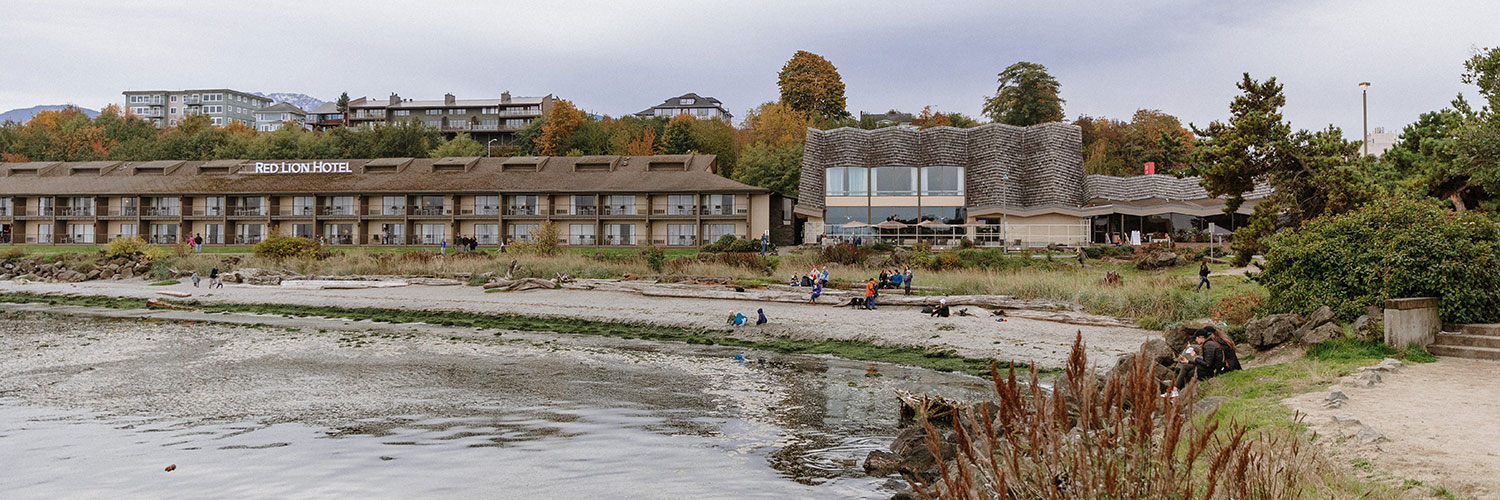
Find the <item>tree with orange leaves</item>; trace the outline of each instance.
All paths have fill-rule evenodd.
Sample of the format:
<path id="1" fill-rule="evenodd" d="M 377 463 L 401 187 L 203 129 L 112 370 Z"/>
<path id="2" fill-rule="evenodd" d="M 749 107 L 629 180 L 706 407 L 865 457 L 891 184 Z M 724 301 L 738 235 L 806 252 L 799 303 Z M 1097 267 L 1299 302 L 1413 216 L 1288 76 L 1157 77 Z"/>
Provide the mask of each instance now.
<path id="1" fill-rule="evenodd" d="M 627 144 L 625 148 L 624 154 L 631 156 L 646 156 L 656 154 L 655 139 L 654 129 L 650 127 L 644 127 L 641 136 L 637 139 Z"/>
<path id="2" fill-rule="evenodd" d="M 939 126 L 951 126 L 952 124 L 948 116 L 940 112 L 934 112 L 931 105 L 924 107 L 920 114 L 912 119 L 912 124 L 924 129 Z"/>
<path id="3" fill-rule="evenodd" d="M 569 101 L 560 99 L 554 102 L 551 108 L 543 118 L 544 122 L 540 128 L 540 133 L 534 141 L 540 154 L 546 156 L 562 155 L 562 145 L 584 121 L 584 114 Z"/>

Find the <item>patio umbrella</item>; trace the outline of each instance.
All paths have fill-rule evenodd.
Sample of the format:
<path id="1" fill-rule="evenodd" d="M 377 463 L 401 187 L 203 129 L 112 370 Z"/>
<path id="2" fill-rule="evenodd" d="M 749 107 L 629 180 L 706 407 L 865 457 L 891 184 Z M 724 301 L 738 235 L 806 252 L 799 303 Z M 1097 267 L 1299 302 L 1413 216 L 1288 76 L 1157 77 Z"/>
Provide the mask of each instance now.
<path id="1" fill-rule="evenodd" d="M 874 227 L 881 229 L 900 229 L 908 227 L 908 225 L 904 223 L 898 221 L 892 220 L 887 220 L 880 223 L 874 225 Z"/>
<path id="2" fill-rule="evenodd" d="M 851 221 L 840 226 L 841 228 L 848 229 L 855 229 L 867 227 L 871 225 L 857 221 Z"/>
<path id="3" fill-rule="evenodd" d="M 924 220 L 916 225 L 920 227 L 938 231 L 952 228 L 953 226 L 934 220 Z"/>

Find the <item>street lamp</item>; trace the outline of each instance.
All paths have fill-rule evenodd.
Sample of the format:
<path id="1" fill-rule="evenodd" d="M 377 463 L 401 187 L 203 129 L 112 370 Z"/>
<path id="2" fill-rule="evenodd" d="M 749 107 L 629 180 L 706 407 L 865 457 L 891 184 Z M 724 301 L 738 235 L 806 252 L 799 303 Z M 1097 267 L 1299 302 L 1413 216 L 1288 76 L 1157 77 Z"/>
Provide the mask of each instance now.
<path id="1" fill-rule="evenodd" d="M 1367 90 L 1371 83 L 1369 82 L 1360 82 L 1359 86 L 1362 92 L 1363 129 L 1364 136 L 1362 141 L 1364 149 L 1364 156 L 1369 156 L 1369 150 L 1368 117 Z"/>
<path id="2" fill-rule="evenodd" d="M 491 147 L 494 142 L 499 139 L 495 138 L 491 138 L 486 144 L 486 157 L 491 157 Z"/>

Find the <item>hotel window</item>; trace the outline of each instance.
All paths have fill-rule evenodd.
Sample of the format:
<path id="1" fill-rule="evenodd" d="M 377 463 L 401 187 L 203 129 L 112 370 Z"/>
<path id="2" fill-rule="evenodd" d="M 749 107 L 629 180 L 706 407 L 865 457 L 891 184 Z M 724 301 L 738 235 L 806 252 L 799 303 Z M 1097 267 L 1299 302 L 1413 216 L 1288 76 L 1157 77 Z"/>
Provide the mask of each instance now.
<path id="1" fill-rule="evenodd" d="M 464 108 L 451 108 L 448 110 L 448 114 L 453 115 L 467 114 L 469 110 Z"/>
<path id="2" fill-rule="evenodd" d="M 119 227 L 120 231 L 116 236 L 116 238 L 125 238 L 137 236 L 137 225 L 134 223 L 122 223 Z"/>
<path id="3" fill-rule="evenodd" d="M 506 119 L 504 125 L 507 128 L 514 129 L 518 129 L 526 127 L 531 121 L 527 119 Z"/>
<path id="4" fill-rule="evenodd" d="M 382 199 L 382 213 L 385 215 L 405 215 L 406 207 L 406 196 L 384 196 Z"/>
<path id="5" fill-rule="evenodd" d="M 446 201 L 444 196 L 420 196 L 419 203 L 418 215 L 446 215 L 445 207 Z"/>
<path id="6" fill-rule="evenodd" d="M 696 224 L 667 224 L 668 236 L 667 244 L 671 246 L 696 246 Z"/>
<path id="7" fill-rule="evenodd" d="M 409 110 L 396 110 L 393 112 L 393 116 L 401 116 L 399 117 L 409 116 L 410 112 Z M 361 114 L 363 117 L 363 112 Z"/>
<path id="8" fill-rule="evenodd" d="M 499 195 L 486 195 L 484 196 L 476 196 L 475 199 L 474 213 L 477 215 L 497 215 L 499 211 Z"/>
<path id="9" fill-rule="evenodd" d="M 205 215 L 212 216 L 221 216 L 225 214 L 224 208 L 225 206 L 225 197 L 219 196 L 215 197 L 209 197 L 205 198 Z"/>
<path id="10" fill-rule="evenodd" d="M 426 120 L 421 123 L 425 126 L 432 128 L 441 128 L 441 120 Z"/>
<path id="11" fill-rule="evenodd" d="M 297 216 L 310 216 L 315 215 L 315 197 L 309 196 L 297 196 L 293 198 L 293 210 L 292 215 Z"/>
<path id="12" fill-rule="evenodd" d="M 538 211 L 538 197 L 535 195 L 511 195 L 509 199 L 507 215 L 537 215 Z"/>
<path id="13" fill-rule="evenodd" d="M 597 215 L 597 210 L 595 197 L 591 195 L 572 195 L 570 198 L 570 209 L 568 213 L 571 215 Z"/>
<path id="14" fill-rule="evenodd" d="M 169 109 L 169 113 L 172 114 L 177 114 L 178 112 L 177 108 L 175 107 L 170 107 Z"/>
<path id="15" fill-rule="evenodd" d="M 28 238 L 28 242 L 41 243 L 53 243 L 53 227 L 51 223 L 41 223 L 36 225 L 37 234 L 34 240 Z"/>
<path id="16" fill-rule="evenodd" d="M 237 243 L 242 244 L 252 244 L 259 243 L 264 237 L 264 224 L 237 224 Z"/>
<path id="17" fill-rule="evenodd" d="M 145 208 L 144 215 L 151 216 L 176 216 L 180 215 L 179 206 L 180 208 L 179 199 L 174 197 L 149 197 L 145 199 Z"/>
<path id="18" fill-rule="evenodd" d="M 399 223 L 387 223 L 381 225 L 381 234 L 378 234 L 373 237 L 376 243 L 389 245 L 394 244 L 405 244 L 405 224 Z"/>
<path id="19" fill-rule="evenodd" d="M 608 199 L 608 205 L 605 213 L 611 215 L 635 215 L 635 205 L 636 197 L 632 195 L 611 195 Z"/>
<path id="20" fill-rule="evenodd" d="M 169 100 L 174 103 L 178 101 L 178 96 L 176 95 L 172 95 Z"/>
<path id="21" fill-rule="evenodd" d="M 0 216 L 9 216 L 13 215 L 12 213 L 13 203 L 11 198 L 0 198 Z"/>
<path id="22" fill-rule="evenodd" d="M 568 245 L 595 245 L 595 226 L 592 224 L 570 224 L 569 228 Z"/>
<path id="23" fill-rule="evenodd" d="M 425 110 L 425 115 L 440 115 L 442 114 L 442 110 L 440 109 L 429 109 Z"/>
<path id="24" fill-rule="evenodd" d="M 237 207 L 235 211 L 235 215 L 242 216 L 261 216 L 265 215 L 263 208 L 266 200 L 262 197 L 241 197 L 236 199 L 236 203 Z"/>
<path id="25" fill-rule="evenodd" d="M 82 243 L 91 244 L 96 243 L 94 236 L 94 224 L 67 224 L 67 237 L 69 243 Z"/>
<path id="26" fill-rule="evenodd" d="M 39 215 L 50 216 L 55 215 L 55 198 L 51 197 L 42 197 L 38 199 L 39 211 Z"/>
<path id="27" fill-rule="evenodd" d="M 885 166 L 871 169 L 873 174 L 872 183 L 874 189 L 872 194 L 878 196 L 913 196 L 917 194 L 917 168 L 905 166 Z"/>
<path id="28" fill-rule="evenodd" d="M 608 245 L 635 245 L 635 224 L 607 224 L 605 227 L 606 234 L 603 244 Z"/>
<path id="29" fill-rule="evenodd" d="M 292 224 L 292 237 L 313 238 L 313 224 L 307 223 Z"/>
<path id="30" fill-rule="evenodd" d="M 498 243 L 498 224 L 476 224 L 474 227 L 474 237 L 479 244 L 490 245 Z"/>
<path id="31" fill-rule="evenodd" d="M 733 215 L 735 211 L 734 206 L 734 195 L 724 194 L 705 195 L 705 210 L 708 215 Z"/>
<path id="32" fill-rule="evenodd" d="M 221 102 L 224 100 L 222 94 L 204 94 L 202 99 L 206 102 Z"/>
<path id="33" fill-rule="evenodd" d="M 354 225 L 346 223 L 344 224 L 326 224 L 324 237 L 326 242 L 337 245 L 351 245 L 354 243 L 353 236 L 353 231 Z"/>
<path id="34" fill-rule="evenodd" d="M 205 224 L 205 243 L 210 244 L 221 244 L 225 243 L 225 236 L 223 224 L 215 223 Z"/>
<path id="35" fill-rule="evenodd" d="M 212 119 L 214 126 L 223 126 L 223 118 L 217 117 L 213 117 Z"/>
<path id="36" fill-rule="evenodd" d="M 863 167 L 854 167 L 831 167 L 826 170 L 825 185 L 827 196 L 865 196 L 869 194 L 868 169 Z"/>
<path id="37" fill-rule="evenodd" d="M 419 244 L 432 245 L 437 245 L 446 240 L 445 233 L 445 224 L 417 224 L 417 236 Z"/>
<path id="38" fill-rule="evenodd" d="M 668 215 L 691 215 L 695 214 L 695 204 L 693 200 L 694 195 L 668 195 L 667 202 L 667 211 Z"/>
<path id="39" fill-rule="evenodd" d="M 736 235 L 735 224 L 706 224 L 706 231 L 707 239 L 704 241 L 715 242 L 724 235 Z"/>
<path id="40" fill-rule="evenodd" d="M 483 120 L 480 120 L 478 128 L 485 130 L 493 130 L 498 129 L 499 121 L 494 119 L 487 119 Z"/>
<path id="41" fill-rule="evenodd" d="M 175 244 L 178 240 L 178 224 L 150 224 L 150 236 L 149 241 L 156 244 Z"/>
<path id="42" fill-rule="evenodd" d="M 921 196 L 959 196 L 964 195 L 964 168 L 957 166 L 930 166 L 921 168 Z"/>
<path id="43" fill-rule="evenodd" d="M 324 210 L 324 215 L 340 215 L 345 216 L 350 215 L 354 215 L 354 196 L 336 196 L 327 199 L 325 203 Z"/>
<path id="44" fill-rule="evenodd" d="M 494 115 L 499 115 L 499 108 L 495 107 L 481 109 L 481 114 Z"/>
<path id="45" fill-rule="evenodd" d="M 507 241 L 531 241 L 533 233 L 537 230 L 539 224 L 507 224 Z"/>

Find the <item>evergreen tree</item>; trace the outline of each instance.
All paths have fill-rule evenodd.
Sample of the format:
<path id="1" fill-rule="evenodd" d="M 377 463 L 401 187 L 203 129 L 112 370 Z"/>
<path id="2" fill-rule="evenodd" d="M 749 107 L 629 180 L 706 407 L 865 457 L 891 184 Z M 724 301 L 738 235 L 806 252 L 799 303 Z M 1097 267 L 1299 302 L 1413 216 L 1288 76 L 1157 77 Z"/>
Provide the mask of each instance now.
<path id="1" fill-rule="evenodd" d="M 1064 116 L 1062 105 L 1065 101 L 1059 95 L 1060 84 L 1043 65 L 1022 61 L 1011 65 L 998 74 L 999 86 L 995 95 L 987 98 L 983 110 L 994 122 L 1023 126 L 1063 120 Z"/>

